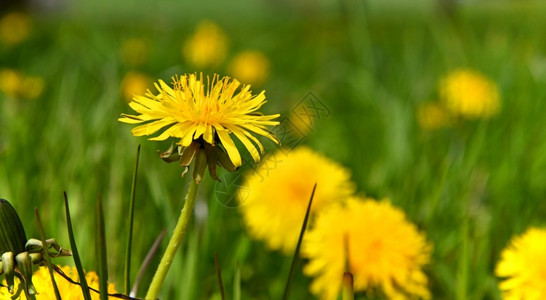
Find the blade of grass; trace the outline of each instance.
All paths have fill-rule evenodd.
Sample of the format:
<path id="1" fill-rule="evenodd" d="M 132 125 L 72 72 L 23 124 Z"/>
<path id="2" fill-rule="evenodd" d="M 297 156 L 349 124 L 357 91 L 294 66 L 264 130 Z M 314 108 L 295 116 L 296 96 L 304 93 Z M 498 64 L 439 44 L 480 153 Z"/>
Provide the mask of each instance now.
<path id="1" fill-rule="evenodd" d="M 346 271 L 343 275 L 342 299 L 343 300 L 354 300 L 354 294 L 353 283 L 354 285 L 353 277 L 352 273 Z"/>
<path id="2" fill-rule="evenodd" d="M 68 231 L 69 239 L 73 256 L 74 261 L 78 274 L 80 280 L 80 284 L 84 298 L 84 300 L 92 300 L 90 293 L 88 285 L 85 277 L 85 273 L 82 265 L 78 250 L 76 244 L 70 215 L 69 206 L 66 192 L 64 192 L 64 197 L 65 211 Z"/>
<path id="3" fill-rule="evenodd" d="M 166 234 L 166 230 L 162 230 L 161 232 L 154 242 L 152 246 L 148 252 L 143 262 L 135 280 L 135 282 L 132 288 L 130 295 L 131 297 L 135 297 L 138 291 L 138 289 L 139 285 L 147 270 L 150 264 L 153 257 L 154 257 L 157 252 L 162 241 Z"/>
<path id="4" fill-rule="evenodd" d="M 137 148 L 136 158 L 135 162 L 135 166 L 133 174 L 131 192 L 130 200 L 128 232 L 128 237 L 126 249 L 125 269 L 124 276 L 124 285 L 125 289 L 123 293 L 128 294 L 130 290 L 130 280 L 131 254 L 132 242 L 134 214 L 135 192 L 136 188 L 139 159 L 141 145 L 139 144 Z"/>
<path id="5" fill-rule="evenodd" d="M 240 267 L 238 263 L 237 263 L 235 268 L 234 285 L 233 300 L 241 300 L 241 280 Z"/>
<path id="6" fill-rule="evenodd" d="M 312 204 L 312 203 L 317 185 L 315 182 L 312 192 L 307 209 L 300 233 L 297 245 L 294 254 L 287 282 L 284 291 L 282 300 L 288 300 L 289 293 L 293 279 L 298 260 L 301 244 L 303 240 L 304 234 L 306 230 Z"/>
<path id="7" fill-rule="evenodd" d="M 225 296 L 224 288 L 222 279 L 221 275 L 221 271 L 218 259 L 218 255 L 216 251 L 214 254 L 214 255 L 216 271 L 218 278 L 219 286 L 221 295 L 221 299 L 224 300 L 226 299 Z"/>
<path id="8" fill-rule="evenodd" d="M 55 280 L 53 270 L 51 266 L 51 261 L 46 242 L 46 237 L 38 211 L 38 210 L 35 206 L 35 214 L 36 220 L 40 235 L 43 247 L 43 253 L 50 276 L 54 291 L 56 299 L 58 300 L 62 300 L 58 287 Z"/>
<path id="9" fill-rule="evenodd" d="M 107 254 L 104 221 L 104 217 L 102 203 L 102 199 L 100 195 L 97 200 L 96 211 L 96 246 L 95 244 L 96 255 L 98 259 L 98 267 L 100 299 L 103 300 L 108 300 L 108 284 L 107 286 L 108 278 L 107 259 L 106 252 Z"/>

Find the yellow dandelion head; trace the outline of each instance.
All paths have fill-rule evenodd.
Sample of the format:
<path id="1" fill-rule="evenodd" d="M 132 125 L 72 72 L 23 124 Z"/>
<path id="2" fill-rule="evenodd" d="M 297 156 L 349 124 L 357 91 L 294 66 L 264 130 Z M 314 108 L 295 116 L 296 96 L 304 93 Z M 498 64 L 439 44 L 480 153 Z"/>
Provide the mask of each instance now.
<path id="1" fill-rule="evenodd" d="M 246 177 L 237 195 L 241 204 L 240 209 L 245 223 L 251 236 L 264 241 L 271 249 L 280 250 L 286 253 L 291 253 L 295 248 L 306 210 L 314 184 L 318 183 L 313 202 L 312 210 L 317 211 L 326 207 L 335 202 L 341 201 L 354 192 L 354 186 L 350 179 L 350 172 L 339 164 L 313 151 L 307 147 L 299 147 L 286 153 L 279 151 L 269 156 L 251 173 Z"/>
<path id="2" fill-rule="evenodd" d="M 497 276 L 503 278 L 499 285 L 503 299 L 524 299 L 533 300 L 546 299 L 546 255 L 546 230 L 530 227 L 523 235 L 514 237 L 506 248 L 501 252 L 501 258 L 496 267 L 495 272 Z"/>
<path id="3" fill-rule="evenodd" d="M 438 104 L 434 103 L 426 103 L 418 107 L 417 116 L 417 120 L 421 128 L 428 130 L 433 130 L 443 128 L 449 126 L 452 122 L 452 117 L 448 111 L 442 106 Z"/>
<path id="4" fill-rule="evenodd" d="M 120 91 L 125 100 L 130 101 L 136 95 L 140 95 L 145 94 L 147 90 L 153 86 L 153 81 L 151 77 L 146 74 L 139 72 L 127 72 L 121 82 Z"/>
<path id="5" fill-rule="evenodd" d="M 149 43 L 146 39 L 140 38 L 130 38 L 123 41 L 121 47 L 120 51 L 121 57 L 124 63 L 128 65 L 137 66 L 144 64 L 147 61 L 149 52 Z"/>
<path id="6" fill-rule="evenodd" d="M 47 267 L 40 267 L 33 275 L 32 280 L 37 291 L 36 300 L 47 300 L 56 299 L 49 272 Z M 84 299 L 81 288 L 80 286 L 70 283 L 63 277 L 55 272 L 54 273 L 54 277 L 60 293 L 63 299 L 70 300 L 82 300 Z M 87 282 L 90 287 L 99 290 L 99 280 L 97 274 L 94 272 L 85 273 Z M 79 277 L 75 267 L 62 266 L 61 269 L 68 277 L 77 282 L 79 281 Z M 11 295 L 6 288 L 0 288 L 0 299 L 11 299 Z M 114 284 L 108 284 L 108 294 L 117 293 Z M 95 300 L 101 299 L 98 293 L 91 292 L 91 298 Z M 28 300 L 22 291 L 20 300 Z M 19 282 L 17 278 L 15 281 L 15 286 L 18 286 Z M 118 299 L 113 297 L 109 297 L 109 299 Z M 4 281 L 3 285 L 7 285 Z"/>
<path id="7" fill-rule="evenodd" d="M 177 151 L 170 149 L 168 154 L 169 159 L 173 157 L 180 160 L 183 166 L 187 166 L 199 152 L 206 152 L 207 161 L 213 178 L 217 179 L 215 172 L 216 163 L 231 171 L 242 164 L 241 156 L 231 136 L 232 134 L 245 146 L 256 162 L 260 160 L 260 156 L 264 151 L 262 144 L 253 134 L 264 136 L 278 144 L 277 139 L 266 127 L 278 125 L 278 121 L 272 121 L 280 115 L 263 115 L 258 110 L 265 102 L 265 91 L 253 96 L 249 85 L 242 85 L 236 80 L 226 77 L 221 78 L 217 75 L 204 81 L 201 74 L 200 78 L 193 74 L 177 77 L 173 77 L 173 88 L 161 80 L 154 85 L 159 93 L 154 95 L 150 90 L 144 96 L 136 95 L 129 104 L 132 109 L 136 111 L 138 115 L 122 114 L 118 121 L 132 124 L 145 123 L 132 129 L 133 136 L 151 135 L 165 128 L 161 134 L 149 139 L 158 141 L 165 140 L 170 137 L 179 138 Z"/>
<path id="8" fill-rule="evenodd" d="M 4 44 L 11 45 L 17 44 L 21 42 L 27 38 L 30 32 L 32 23 L 31 17 L 28 14 L 20 12 L 12 12 L 3 16 L 0 20 L 0 39 Z"/>
<path id="9" fill-rule="evenodd" d="M 206 20 L 199 23 L 194 33 L 184 44 L 182 48 L 182 54 L 189 63 L 198 68 L 204 68 L 217 66 L 223 62 L 226 56 L 228 44 L 228 40 L 223 30 L 215 23 L 211 21 Z"/>
<path id="10" fill-rule="evenodd" d="M 304 269 L 305 273 L 315 277 L 310 290 L 322 299 L 336 299 L 341 289 L 343 274 L 348 266 L 354 277 L 354 291 L 364 291 L 377 287 L 390 299 L 431 298 L 427 286 L 427 278 L 421 268 L 430 261 L 431 247 L 427 242 L 424 234 L 420 233 L 414 224 L 410 223 L 402 211 L 392 206 L 388 200 L 378 201 L 371 199 L 350 198 L 345 205 L 339 204 L 325 210 L 318 216 L 314 228 L 307 233 L 301 253 L 310 259 Z"/>
<path id="11" fill-rule="evenodd" d="M 500 98 L 498 88 L 496 84 L 480 73 L 472 70 L 458 70 L 453 72 L 441 80 L 439 84 L 439 91 L 440 97 L 447 109 L 456 115 L 472 119 L 477 118 L 488 118 L 496 114 L 500 109 Z"/>
<path id="12" fill-rule="evenodd" d="M 228 69 L 230 74 L 234 77 L 239 79 L 243 82 L 254 85 L 258 85 L 263 84 L 269 75 L 270 63 L 268 58 L 260 51 L 249 50 L 240 53 L 233 58 L 230 63 Z"/>

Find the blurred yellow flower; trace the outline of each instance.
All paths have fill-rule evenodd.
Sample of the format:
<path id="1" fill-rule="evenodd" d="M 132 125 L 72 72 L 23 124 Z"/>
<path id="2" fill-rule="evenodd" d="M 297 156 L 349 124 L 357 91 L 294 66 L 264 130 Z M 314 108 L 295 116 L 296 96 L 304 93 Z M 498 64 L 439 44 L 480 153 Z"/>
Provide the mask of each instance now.
<path id="1" fill-rule="evenodd" d="M 443 128 L 451 125 L 452 121 L 452 117 L 448 111 L 442 106 L 436 103 L 425 103 L 419 107 L 417 113 L 417 120 L 421 128 L 431 130 Z"/>
<path id="2" fill-rule="evenodd" d="M 502 293 L 502 298 L 509 300 L 513 299 L 538 300 L 546 299 L 546 230 L 537 228 L 529 228 L 523 235 L 512 238 L 509 245 L 502 251 L 500 260 L 497 265 L 495 270 L 496 276 L 504 278 L 499 284 L 499 288 Z"/>
<path id="3" fill-rule="evenodd" d="M 294 127 L 291 133 L 294 137 L 298 138 L 302 138 L 306 136 L 310 133 L 314 126 L 315 122 L 315 117 L 313 113 L 307 112 L 305 106 L 299 106 L 290 112 L 289 119 L 290 125 Z"/>
<path id="4" fill-rule="evenodd" d="M 444 104 L 453 114 L 472 119 L 475 118 L 488 118 L 496 114 L 500 109 L 500 98 L 497 85 L 482 74 L 472 70 L 461 69 L 448 74 L 445 78 L 441 79 L 439 85 L 439 91 L 440 97 Z"/>
<path id="5" fill-rule="evenodd" d="M 120 51 L 121 57 L 124 63 L 128 65 L 137 66 L 144 64 L 147 61 L 149 52 L 149 44 L 147 40 L 142 38 L 131 38 L 123 41 L 121 47 Z"/>
<path id="6" fill-rule="evenodd" d="M 195 74 L 173 77 L 173 89 L 160 79 L 155 85 L 160 94 L 155 95 L 149 91 L 143 96 L 137 96 L 128 104 L 140 115 L 132 115 L 122 114 L 119 121 L 131 124 L 146 123 L 132 129 L 133 136 L 152 135 L 163 128 L 168 127 L 158 136 L 149 139 L 158 141 L 165 140 L 170 137 L 180 138 L 179 144 L 184 150 L 193 151 L 192 158 L 198 149 L 221 146 L 224 148 L 219 150 L 218 155 L 226 152 L 234 166 L 238 168 L 242 163 L 241 157 L 230 134 L 235 135 L 243 144 L 255 160 L 259 162 L 260 156 L 264 149 L 260 142 L 251 133 L 258 134 L 278 143 L 277 138 L 267 129 L 268 125 L 277 125 L 278 121 L 271 121 L 280 115 L 263 115 L 257 111 L 265 102 L 265 91 L 253 96 L 249 85 L 243 85 L 241 90 L 239 81 L 225 77 L 221 78 L 215 74 L 212 79 L 203 80 L 202 75 L 198 78 Z"/>
<path id="7" fill-rule="evenodd" d="M 228 44 L 228 40 L 223 30 L 215 23 L 211 21 L 206 20 L 199 23 L 194 33 L 184 44 L 182 48 L 182 53 L 188 63 L 197 68 L 204 68 L 217 66 L 223 62 L 226 56 Z"/>
<path id="8" fill-rule="evenodd" d="M 341 289 L 343 276 L 347 265 L 354 278 L 354 290 L 372 292 L 372 288 L 378 288 L 390 299 L 431 299 L 427 286 L 427 278 L 421 268 L 429 262 L 432 246 L 427 243 L 425 235 L 419 232 L 416 226 L 408 221 L 402 210 L 393 207 L 388 200 L 378 201 L 353 197 L 343 205 L 339 204 L 325 210 L 318 215 L 315 225 L 307 234 L 301 253 L 310 260 L 304 268 L 304 273 L 315 277 L 310 290 L 322 299 L 336 299 Z"/>
<path id="9" fill-rule="evenodd" d="M 43 78 L 35 76 L 26 76 L 15 70 L 5 68 L 0 70 L 0 91 L 9 97 L 18 98 L 34 99 L 38 97 L 42 94 L 45 84 L 45 82 Z"/>
<path id="10" fill-rule="evenodd" d="M 282 251 L 287 254 L 295 249 L 309 200 L 314 184 L 318 183 L 312 206 L 313 213 L 322 209 L 333 203 L 342 201 L 351 195 L 354 191 L 354 186 L 350 179 L 350 172 L 339 164 L 313 151 L 309 148 L 303 146 L 287 152 L 279 151 L 265 158 L 255 171 L 247 175 L 237 194 L 239 202 L 243 204 L 240 208 L 246 226 L 251 236 L 265 242 L 269 248 Z"/>
<path id="11" fill-rule="evenodd" d="M 228 69 L 229 74 L 245 83 L 255 85 L 260 85 L 264 83 L 268 76 L 270 67 L 269 59 L 260 51 L 249 50 L 240 53 L 233 58 L 230 63 Z"/>
<path id="12" fill-rule="evenodd" d="M 121 81 L 120 90 L 125 100 L 130 101 L 136 95 L 140 95 L 145 94 L 147 90 L 153 86 L 153 81 L 151 77 L 146 74 L 139 72 L 127 72 Z"/>
<path id="13" fill-rule="evenodd" d="M 6 95 L 11 97 L 15 97 L 17 95 L 19 90 L 22 83 L 22 77 L 20 73 L 12 69 L 0 69 L 0 90 Z"/>
<path id="14" fill-rule="evenodd" d="M 32 23 L 31 18 L 28 14 L 20 12 L 12 12 L 3 16 L 0 20 L 0 39 L 4 44 L 11 45 L 17 44 L 21 42 L 27 38 L 30 33 Z"/>
<path id="15" fill-rule="evenodd" d="M 32 280 L 37 291 L 36 300 L 49 300 L 56 299 L 49 272 L 47 267 L 40 267 L 33 275 Z M 80 286 L 70 283 L 63 277 L 55 272 L 54 273 L 55 281 L 63 300 L 82 300 L 84 299 L 81 288 Z M 94 272 L 88 272 L 85 277 L 89 287 L 99 290 L 99 280 L 97 274 Z M 79 277 L 75 267 L 62 266 L 61 269 L 66 275 L 75 281 L 79 282 Z M 0 288 L 0 299 L 11 299 L 11 295 L 6 288 Z M 113 284 L 108 284 L 108 294 L 117 293 Z M 99 300 L 100 298 L 99 294 L 91 291 L 91 298 L 94 300 Z M 27 298 L 22 291 L 20 299 L 27 300 Z M 15 286 L 18 287 L 18 279 L 16 279 Z M 114 297 L 109 297 L 109 299 L 118 299 Z"/>

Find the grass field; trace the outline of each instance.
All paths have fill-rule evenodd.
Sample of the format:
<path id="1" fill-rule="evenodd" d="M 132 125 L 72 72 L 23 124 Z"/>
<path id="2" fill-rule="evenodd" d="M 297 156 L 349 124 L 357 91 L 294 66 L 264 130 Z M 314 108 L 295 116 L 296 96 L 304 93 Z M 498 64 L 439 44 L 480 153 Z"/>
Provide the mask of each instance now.
<path id="1" fill-rule="evenodd" d="M 494 271 L 502 250 L 513 235 L 521 234 L 530 226 L 543 226 L 546 213 L 546 42 L 546 7 L 538 2 L 507 2 L 495 5 L 464 5 L 450 18 L 427 6 L 405 10 L 350 1 L 320 5 L 306 2 L 256 3 L 236 2 L 231 10 L 215 10 L 165 3 L 155 6 L 103 8 L 83 5 L 58 14 L 33 14 L 29 36 L 20 42 L 0 45 L 0 67 L 43 79 L 43 91 L 32 100 L 25 91 L 0 93 L 0 198 L 8 199 L 19 212 L 29 237 L 38 237 L 33 208 L 39 209 L 47 236 L 55 237 L 61 245 L 69 246 L 62 202 L 63 190 L 68 193 L 77 241 L 86 269 L 96 270 L 94 243 L 94 206 L 99 194 L 105 203 L 110 279 L 121 291 L 131 181 L 137 145 L 142 144 L 136 200 L 132 279 L 160 230 L 174 228 L 190 178 L 180 178 L 181 168 L 161 162 L 155 150 L 165 150 L 171 142 L 153 142 L 131 136 L 130 126 L 117 121 L 120 114 L 131 112 L 119 88 L 126 73 L 136 72 L 169 82 L 172 75 L 197 72 L 228 74 L 229 60 L 245 49 L 260 50 L 271 63 L 266 80 L 252 89 L 256 92 L 265 89 L 268 102 L 261 111 L 288 117 L 310 94 L 323 108 L 309 133 L 299 141 L 350 169 L 358 194 L 391 199 L 426 236 L 433 245 L 431 262 L 425 266 L 433 299 L 501 299 Z M 186 237 L 168 275 L 161 299 L 220 299 L 213 254 L 218 252 L 228 299 L 236 299 L 240 288 L 240 299 L 281 299 L 292 259 L 267 247 L 247 234 L 238 209 L 224 204 L 215 181 L 206 177 L 199 191 L 196 210 Z M 416 117 L 422 104 L 439 101 L 438 82 L 449 72 L 461 68 L 477 70 L 498 86 L 501 108 L 492 118 L 468 120 L 460 117 L 446 127 L 432 130 L 421 127 Z M 200 19 L 216 21 L 229 40 L 222 63 L 198 69 L 181 54 L 182 45 L 194 31 Z M 292 286 L 291 299 L 314 299 L 308 288 L 312 279 L 302 273 L 299 266 Z M 139 62 L 128 62 L 121 49 L 126 41 L 134 38 L 144 41 L 146 54 Z M 142 297 L 153 273 L 148 271 L 138 295 Z M 262 139 L 266 148 L 273 152 L 277 146 Z M 72 264 L 71 258 L 58 258 L 58 264 Z M 239 172 L 244 175 L 251 169 L 243 167 Z M 356 299 L 368 299 L 363 292 Z"/>

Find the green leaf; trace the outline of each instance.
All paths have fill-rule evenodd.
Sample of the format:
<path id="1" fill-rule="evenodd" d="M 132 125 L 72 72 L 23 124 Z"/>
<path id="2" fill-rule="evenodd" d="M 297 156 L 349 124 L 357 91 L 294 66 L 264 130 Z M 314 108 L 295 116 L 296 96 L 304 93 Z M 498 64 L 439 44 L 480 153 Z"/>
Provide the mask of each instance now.
<path id="1" fill-rule="evenodd" d="M 66 192 L 64 192 L 65 211 L 67 223 L 68 233 L 72 251 L 74 261 L 79 277 L 83 295 L 85 300 L 92 300 L 90 293 L 88 285 L 85 277 L 85 273 L 81 262 L 78 250 L 76 244 L 72 226 L 70 214 L 68 201 Z"/>

